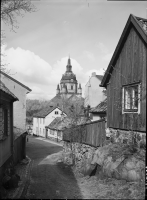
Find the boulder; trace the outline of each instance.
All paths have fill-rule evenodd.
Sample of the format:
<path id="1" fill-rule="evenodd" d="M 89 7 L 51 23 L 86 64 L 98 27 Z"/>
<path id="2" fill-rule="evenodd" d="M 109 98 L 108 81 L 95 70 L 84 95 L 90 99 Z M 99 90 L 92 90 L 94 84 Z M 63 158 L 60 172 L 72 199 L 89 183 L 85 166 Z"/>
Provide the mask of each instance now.
<path id="1" fill-rule="evenodd" d="M 82 163 L 81 170 L 80 170 L 83 175 L 86 176 L 88 175 L 89 177 L 91 175 L 93 171 L 96 167 L 96 164 L 91 164 L 91 159 L 87 159 L 89 160 L 86 160 Z"/>

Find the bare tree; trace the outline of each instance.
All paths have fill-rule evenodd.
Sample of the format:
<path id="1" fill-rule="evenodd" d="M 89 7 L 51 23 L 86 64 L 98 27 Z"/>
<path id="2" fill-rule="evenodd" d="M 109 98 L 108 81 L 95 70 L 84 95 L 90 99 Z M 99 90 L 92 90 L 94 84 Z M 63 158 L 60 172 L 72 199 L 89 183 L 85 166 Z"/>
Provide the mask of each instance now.
<path id="1" fill-rule="evenodd" d="M 8 25 L 10 25 L 12 30 L 13 30 L 15 33 L 14 28 L 18 28 L 17 23 L 16 17 L 17 18 L 19 16 L 23 17 L 24 16 L 23 12 L 24 13 L 30 12 L 29 13 L 36 11 L 36 9 L 34 5 L 32 4 L 30 0 L 1 0 L 1 21 Z M 4 59 L 6 55 L 2 52 L 2 48 L 4 45 L 4 41 L 5 37 L 4 30 L 1 30 L 1 52 L 0 54 L 2 62 L 1 61 L 0 67 L 0 71 L 2 71 L 8 74 L 10 73 L 10 69 L 9 71 L 7 68 L 8 63 L 6 63 L 5 64 Z"/>
<path id="2" fill-rule="evenodd" d="M 15 27 L 16 28 L 18 27 L 16 26 L 17 22 L 16 17 L 20 16 L 22 17 L 24 16 L 23 12 L 24 13 L 30 12 L 29 13 L 36 11 L 36 9 L 34 5 L 32 4 L 30 0 L 2 0 L 1 3 L 1 20 L 6 24 L 10 25 L 13 31 Z"/>
<path id="3" fill-rule="evenodd" d="M 84 101 L 80 99 L 77 99 L 73 101 L 65 98 L 63 96 L 62 98 L 62 110 L 66 112 L 68 116 L 68 117 L 70 120 L 71 126 L 73 127 L 77 125 L 82 123 L 85 118 L 84 113 Z"/>

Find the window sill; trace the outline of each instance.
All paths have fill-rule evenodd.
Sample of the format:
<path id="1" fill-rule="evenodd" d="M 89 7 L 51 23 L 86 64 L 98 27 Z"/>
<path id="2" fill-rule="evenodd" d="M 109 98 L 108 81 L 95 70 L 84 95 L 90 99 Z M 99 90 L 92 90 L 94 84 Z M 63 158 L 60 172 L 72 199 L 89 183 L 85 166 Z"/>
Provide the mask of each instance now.
<path id="1" fill-rule="evenodd" d="M 140 115 L 139 114 L 141 113 L 139 111 L 135 111 L 131 110 L 133 111 L 123 111 L 122 114 L 132 114 L 132 113 Z"/>

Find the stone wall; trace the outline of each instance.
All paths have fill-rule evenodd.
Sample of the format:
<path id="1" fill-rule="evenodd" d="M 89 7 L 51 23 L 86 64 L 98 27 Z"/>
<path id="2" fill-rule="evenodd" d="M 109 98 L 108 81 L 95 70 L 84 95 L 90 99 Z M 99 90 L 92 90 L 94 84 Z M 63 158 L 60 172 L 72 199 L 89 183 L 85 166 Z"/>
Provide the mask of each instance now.
<path id="1" fill-rule="evenodd" d="M 76 169 L 78 171 L 84 175 L 92 175 L 95 170 L 98 169 L 102 171 L 96 173 L 103 173 L 104 175 L 118 179 L 124 179 L 128 181 L 139 181 L 144 179 L 145 175 L 145 149 L 141 148 L 135 148 L 135 146 L 131 144 L 131 145 L 120 143 L 110 143 L 102 147 L 98 147 L 96 148 L 88 145 L 77 143 L 64 142 L 63 149 L 63 158 L 64 162 L 73 165 Z"/>
<path id="2" fill-rule="evenodd" d="M 96 148 L 91 146 L 79 143 L 76 143 L 64 142 L 63 149 L 64 158 L 64 162 L 71 164 L 75 166 L 77 171 L 78 171 L 85 175 L 90 175 L 93 170 L 94 169 L 96 165 L 95 164 L 91 164 L 93 157 L 94 154 L 96 150 Z"/>
<path id="3" fill-rule="evenodd" d="M 117 143 L 132 144 L 136 144 L 138 147 L 139 148 L 145 147 L 146 145 L 146 133 L 132 131 L 118 130 L 120 129 L 107 128 L 106 131 L 106 136 L 110 137 L 111 142 L 113 143 Z"/>

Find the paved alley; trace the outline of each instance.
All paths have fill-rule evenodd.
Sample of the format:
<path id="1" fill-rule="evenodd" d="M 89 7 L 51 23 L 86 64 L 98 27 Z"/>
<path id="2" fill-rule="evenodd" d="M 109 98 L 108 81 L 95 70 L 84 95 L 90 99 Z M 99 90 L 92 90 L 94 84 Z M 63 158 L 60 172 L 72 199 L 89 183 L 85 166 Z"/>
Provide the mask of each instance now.
<path id="1" fill-rule="evenodd" d="M 82 198 L 82 196 L 78 187 L 77 182 L 71 169 L 71 167 L 66 165 L 61 162 L 57 162 L 62 153 L 62 146 L 56 145 L 55 143 L 51 143 L 47 140 L 40 140 L 40 138 L 29 136 L 29 142 L 27 142 L 27 154 L 31 159 L 31 165 L 28 182 L 22 194 L 21 199 L 23 198 L 28 199 L 47 199 L 45 198 L 60 199 L 67 198 L 69 199 Z"/>

